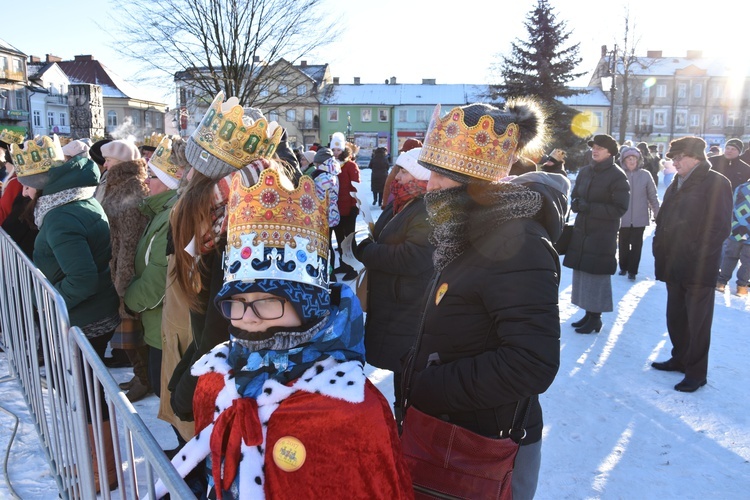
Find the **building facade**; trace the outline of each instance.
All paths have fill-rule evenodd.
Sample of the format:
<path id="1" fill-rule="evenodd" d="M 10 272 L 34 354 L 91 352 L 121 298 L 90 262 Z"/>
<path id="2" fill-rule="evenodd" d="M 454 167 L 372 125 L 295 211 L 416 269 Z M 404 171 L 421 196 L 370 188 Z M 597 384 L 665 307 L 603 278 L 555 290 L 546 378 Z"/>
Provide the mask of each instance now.
<path id="1" fill-rule="evenodd" d="M 0 128 L 5 128 L 26 135 L 29 129 L 29 116 L 27 90 L 28 78 L 27 80 L 26 58 L 25 54 L 4 40 L 0 39 Z"/>

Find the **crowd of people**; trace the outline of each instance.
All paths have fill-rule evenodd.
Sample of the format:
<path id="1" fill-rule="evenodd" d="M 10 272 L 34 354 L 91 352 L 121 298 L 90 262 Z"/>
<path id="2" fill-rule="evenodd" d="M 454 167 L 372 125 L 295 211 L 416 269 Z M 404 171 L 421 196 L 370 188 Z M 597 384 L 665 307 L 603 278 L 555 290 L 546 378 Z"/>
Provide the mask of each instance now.
<path id="1" fill-rule="evenodd" d="M 611 278 L 615 273 L 637 280 L 645 228 L 656 221 L 653 249 L 656 277 L 667 285 L 666 319 L 672 347 L 671 359 L 652 363 L 654 369 L 685 373 L 677 391 L 692 392 L 705 385 L 715 290 L 724 293 L 738 263 L 736 294 L 746 295 L 750 281 L 750 166 L 741 159 L 742 141 L 730 139 L 722 156 L 707 157 L 707 144 L 697 136 L 673 140 L 664 160 L 645 143 L 622 145 L 605 133 L 592 137 L 589 163 L 580 166 L 573 185 L 567 177 L 567 152 L 557 147 L 535 164 L 522 155 L 549 142 L 544 110 L 531 99 L 512 101 L 502 108 L 476 103 L 433 114 L 424 141 L 405 140 L 391 169 L 386 148 L 375 149 L 371 164 L 372 204 L 383 209 L 375 223 L 347 249 L 363 202 L 356 146 L 340 133 L 306 151 L 290 148 L 283 127 L 219 93 L 191 138 L 163 137 L 157 146 L 138 146 L 130 140 L 72 140 L 63 146 L 56 136 L 27 140 L 3 135 L 0 224 L 64 297 L 71 324 L 80 327 L 101 358 L 132 366 L 133 377 L 120 385 L 132 402 L 154 393 L 160 400 L 158 417 L 172 424 L 179 446 L 166 452 L 199 498 L 262 498 L 297 489 L 309 497 L 413 498 L 415 490 L 451 495 L 469 485 L 455 468 L 445 475 L 424 473 L 425 452 L 413 450 L 415 438 L 431 442 L 424 425 L 458 430 L 492 443 L 510 443 L 512 477 L 500 462 L 489 464 L 501 478 L 487 488 L 533 499 L 541 465 L 543 419 L 538 397 L 554 382 L 560 360 L 559 265 L 573 269 L 572 300 L 585 314 L 571 325 L 581 334 L 600 333 L 606 326 L 601 314 L 613 310 Z M 365 363 L 394 372 L 394 408 L 364 375 Z M 117 487 L 116 465 L 111 442 L 105 444 L 107 478 L 97 478 L 97 488 Z M 572 211 L 576 215 L 562 264 L 555 246 Z M 366 278 L 349 287 L 358 276 L 348 254 L 365 266 Z M 667 187 L 661 203 L 656 194 L 660 170 Z M 479 460 L 486 451 L 484 445 L 464 451 Z"/>

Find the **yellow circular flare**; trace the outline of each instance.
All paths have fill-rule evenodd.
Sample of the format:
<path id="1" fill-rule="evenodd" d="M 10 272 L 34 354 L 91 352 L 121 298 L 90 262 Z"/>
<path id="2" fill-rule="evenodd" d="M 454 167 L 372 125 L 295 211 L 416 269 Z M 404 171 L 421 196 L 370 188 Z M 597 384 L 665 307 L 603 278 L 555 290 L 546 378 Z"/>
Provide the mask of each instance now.
<path id="1" fill-rule="evenodd" d="M 583 138 L 589 137 L 597 131 L 598 127 L 595 117 L 592 112 L 586 111 L 576 114 L 572 120 L 571 127 L 571 131 L 577 136 Z"/>

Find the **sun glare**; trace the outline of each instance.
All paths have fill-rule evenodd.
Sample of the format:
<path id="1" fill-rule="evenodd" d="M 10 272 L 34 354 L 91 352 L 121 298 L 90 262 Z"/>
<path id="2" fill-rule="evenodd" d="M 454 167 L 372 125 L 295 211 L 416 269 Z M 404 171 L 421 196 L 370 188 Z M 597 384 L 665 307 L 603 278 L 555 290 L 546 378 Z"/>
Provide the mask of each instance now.
<path id="1" fill-rule="evenodd" d="M 655 85 L 656 83 L 656 78 L 652 77 L 650 77 L 644 81 L 643 86 L 649 88 Z"/>
<path id="2" fill-rule="evenodd" d="M 571 130 L 577 137 L 585 138 L 594 134 L 598 128 L 597 122 L 593 113 L 589 111 L 585 111 L 577 114 L 573 117 L 571 125 Z"/>

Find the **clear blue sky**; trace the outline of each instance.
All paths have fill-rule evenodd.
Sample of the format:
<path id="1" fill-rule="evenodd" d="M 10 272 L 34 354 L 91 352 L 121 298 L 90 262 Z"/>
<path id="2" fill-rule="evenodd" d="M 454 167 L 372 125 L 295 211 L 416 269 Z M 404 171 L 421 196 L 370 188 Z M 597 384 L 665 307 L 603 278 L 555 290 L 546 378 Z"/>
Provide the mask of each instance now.
<path id="1" fill-rule="evenodd" d="M 486 83 L 490 82 L 489 67 L 499 52 L 509 52 L 511 40 L 527 35 L 522 23 L 536 0 L 515 1 L 477 0 L 470 2 L 453 2 L 447 7 L 433 0 L 327 0 L 327 12 L 340 20 L 340 41 L 305 59 L 311 64 L 330 63 L 333 76 L 339 76 L 342 83 L 351 83 L 356 75 L 365 83 L 379 83 L 394 75 L 400 83 L 420 83 L 422 78 L 436 78 L 438 83 Z M 638 37 L 637 54 L 645 55 L 646 50 L 662 50 L 664 55 L 684 56 L 687 50 L 703 50 L 705 55 L 721 55 L 733 58 L 740 64 L 747 64 L 747 24 L 750 19 L 750 4 L 734 0 L 719 0 L 688 7 L 683 0 L 550 0 L 558 18 L 566 21 L 573 32 L 572 43 L 580 42 L 580 56 L 584 59 L 579 70 L 588 73 L 574 84 L 585 85 L 605 43 L 610 46 L 622 38 L 625 6 L 629 5 Z M 26 54 L 43 57 L 47 52 L 69 60 L 76 54 L 90 54 L 127 79 L 138 73 L 138 66 L 118 54 L 115 48 L 117 43 L 108 30 L 120 15 L 109 0 L 78 0 L 66 4 L 56 0 L 36 0 L 34 4 L 34 25 L 46 29 L 31 29 L 26 22 L 5 22 L 0 36 Z M 160 89 L 145 89 L 154 98 L 172 104 Z"/>

